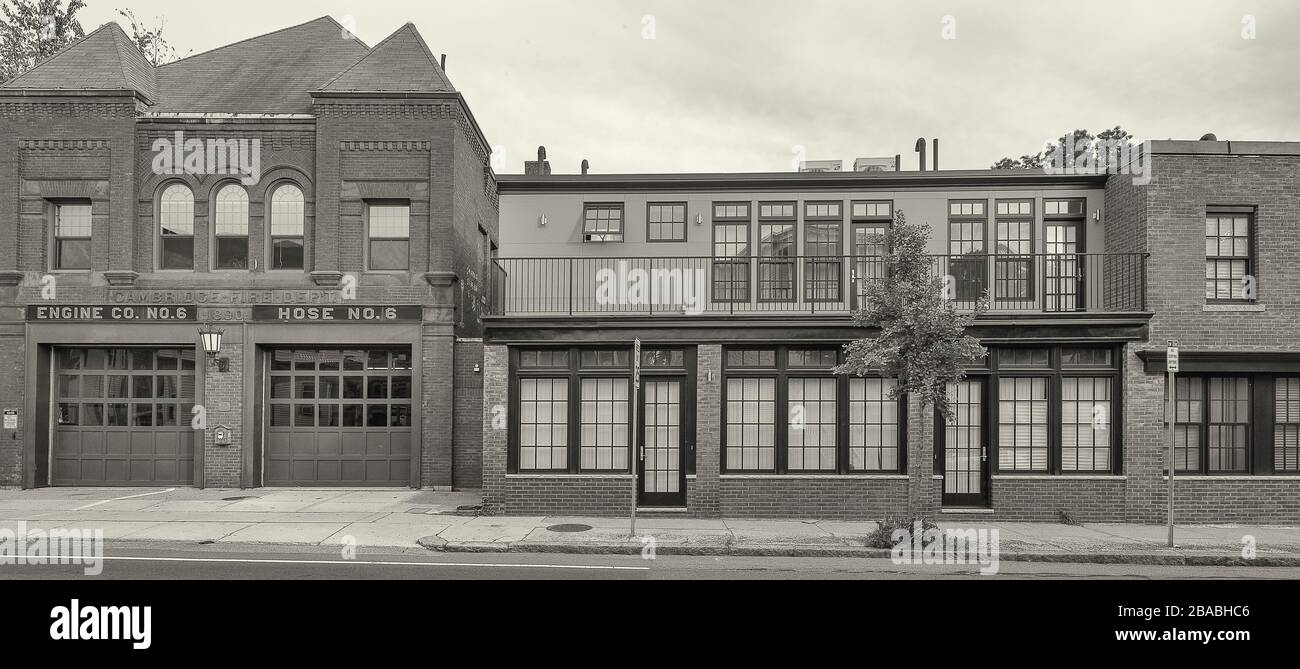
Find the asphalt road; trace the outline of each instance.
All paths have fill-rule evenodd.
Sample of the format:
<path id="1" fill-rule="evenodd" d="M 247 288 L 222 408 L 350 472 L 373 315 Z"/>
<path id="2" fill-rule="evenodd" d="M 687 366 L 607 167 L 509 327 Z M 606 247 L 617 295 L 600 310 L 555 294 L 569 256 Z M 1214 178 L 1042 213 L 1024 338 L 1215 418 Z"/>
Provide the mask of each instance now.
<path id="1" fill-rule="evenodd" d="M 1300 568 L 1230 567 L 1195 567 L 1001 562 L 996 576 L 981 575 L 977 566 L 897 565 L 885 559 L 839 558 L 777 558 L 664 556 L 649 561 L 636 556 L 434 553 L 418 549 L 359 552 L 347 560 L 336 550 L 258 546 L 194 546 L 146 545 L 118 546 L 106 549 L 102 575 L 87 577 L 81 565 L 0 565 L 0 579 L 36 580 L 123 579 L 129 580 L 188 579 L 211 580 L 309 580 L 332 579 L 424 580 L 551 580 L 559 579 L 668 580 L 976 579 L 1281 579 L 1300 580 Z"/>

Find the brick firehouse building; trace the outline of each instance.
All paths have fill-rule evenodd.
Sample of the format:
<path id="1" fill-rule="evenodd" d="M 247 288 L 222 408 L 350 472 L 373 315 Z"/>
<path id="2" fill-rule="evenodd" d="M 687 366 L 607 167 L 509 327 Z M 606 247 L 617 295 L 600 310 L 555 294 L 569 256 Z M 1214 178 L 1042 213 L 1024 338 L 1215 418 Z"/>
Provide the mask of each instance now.
<path id="1" fill-rule="evenodd" d="M 372 49 L 327 17 L 154 68 L 115 22 L 106 25 L 0 88 L 0 361 L 7 374 L 0 395 L 7 422 L 0 438 L 0 484 L 25 486 L 102 485 L 476 487 L 480 484 L 481 316 L 485 271 L 497 242 L 497 191 L 486 141 L 467 105 L 413 25 L 405 25 Z M 199 329 L 222 331 L 219 353 L 206 355 Z M 231 161 L 255 168 L 232 172 Z"/>

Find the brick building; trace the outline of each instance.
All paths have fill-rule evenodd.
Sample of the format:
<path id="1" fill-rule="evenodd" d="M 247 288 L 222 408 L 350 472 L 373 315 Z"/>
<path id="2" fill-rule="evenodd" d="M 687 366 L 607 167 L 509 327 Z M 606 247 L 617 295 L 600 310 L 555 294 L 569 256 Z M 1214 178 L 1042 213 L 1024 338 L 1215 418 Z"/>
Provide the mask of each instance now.
<path id="1" fill-rule="evenodd" d="M 326 17 L 157 67 L 151 65 L 116 23 L 104 26 L 0 88 L 0 364 L 12 371 L 0 394 L 7 424 L 0 438 L 0 485 L 104 485 L 477 487 L 480 483 L 482 311 L 486 270 L 497 245 L 497 189 L 485 139 L 469 109 L 415 28 L 408 23 L 372 49 Z M 221 351 L 209 359 L 201 343 L 200 327 L 222 330 Z"/>
<path id="2" fill-rule="evenodd" d="M 1297 251 L 1293 221 L 1300 205 L 1300 149 L 1287 143 L 1156 142 L 1152 145 L 1154 182 L 1140 187 L 1130 175 L 1050 175 L 1042 172 L 958 171 L 795 174 L 553 175 L 543 154 L 520 175 L 500 177 L 502 247 L 485 334 L 485 410 L 497 412 L 484 429 L 484 489 L 487 503 L 503 513 L 628 513 L 633 503 L 646 510 L 732 517 L 870 517 L 911 511 L 1003 520 L 1163 521 L 1165 513 L 1164 351 L 1166 339 L 1178 339 L 1185 352 L 1178 387 L 1178 517 L 1185 521 L 1300 522 L 1300 356 L 1296 356 L 1296 304 L 1285 264 Z M 991 355 L 950 393 L 957 409 L 947 421 L 911 400 L 888 401 L 892 379 L 834 377 L 843 343 L 873 334 L 852 324 L 862 282 L 885 271 L 871 235 L 889 225 L 896 210 L 932 228 L 930 251 L 959 303 L 989 293 L 992 309 L 972 327 Z M 641 390 L 633 390 L 633 345 L 641 340 Z M 629 463 L 633 430 L 645 448 L 644 463 Z"/>

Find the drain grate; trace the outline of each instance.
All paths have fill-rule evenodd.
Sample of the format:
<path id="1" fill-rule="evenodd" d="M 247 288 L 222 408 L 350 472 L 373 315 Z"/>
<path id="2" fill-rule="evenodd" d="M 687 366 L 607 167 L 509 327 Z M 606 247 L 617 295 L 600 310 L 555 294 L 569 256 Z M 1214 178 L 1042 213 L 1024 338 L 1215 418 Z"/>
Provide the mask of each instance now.
<path id="1" fill-rule="evenodd" d="M 592 526 L 581 524 L 560 524 L 556 525 L 553 525 L 546 528 L 548 531 L 560 533 L 576 533 L 585 532 L 593 529 Z"/>

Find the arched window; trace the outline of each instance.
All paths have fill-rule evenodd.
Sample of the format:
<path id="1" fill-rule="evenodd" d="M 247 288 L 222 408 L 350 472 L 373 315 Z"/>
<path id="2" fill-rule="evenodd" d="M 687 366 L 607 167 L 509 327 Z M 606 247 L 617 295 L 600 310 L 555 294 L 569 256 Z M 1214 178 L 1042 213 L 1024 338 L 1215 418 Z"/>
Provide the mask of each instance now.
<path id="1" fill-rule="evenodd" d="M 249 268 L 249 242 L 248 231 L 249 203 L 246 191 L 240 185 L 230 184 L 219 189 L 215 201 L 215 257 L 214 268 L 218 270 L 236 270 Z"/>
<path id="2" fill-rule="evenodd" d="M 159 212 L 160 222 L 160 270 L 192 270 L 194 266 L 194 201 L 192 191 L 183 184 L 173 184 L 165 189 L 161 197 Z"/>
<path id="3" fill-rule="evenodd" d="M 271 270 L 304 269 L 304 198 L 301 189 L 291 184 L 286 184 L 275 189 L 271 199 L 271 222 L 270 226 L 271 242 Z"/>

